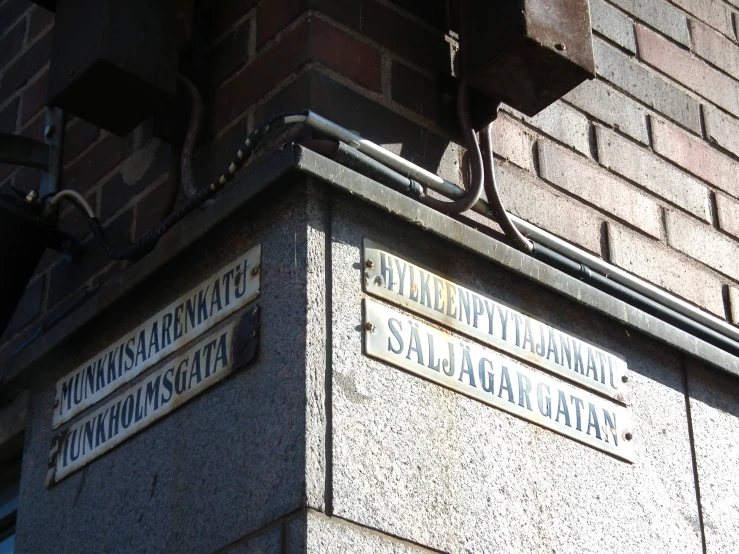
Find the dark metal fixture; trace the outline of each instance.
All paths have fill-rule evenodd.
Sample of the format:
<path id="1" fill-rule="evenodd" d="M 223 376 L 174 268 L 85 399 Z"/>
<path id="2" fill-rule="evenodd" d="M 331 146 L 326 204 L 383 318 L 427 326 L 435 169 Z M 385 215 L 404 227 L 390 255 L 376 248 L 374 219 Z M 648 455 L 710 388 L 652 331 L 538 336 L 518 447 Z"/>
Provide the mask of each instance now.
<path id="1" fill-rule="evenodd" d="M 530 116 L 537 113 L 595 74 L 589 4 L 587 0 L 460 0 L 460 47 L 458 72 L 475 88 Z"/>

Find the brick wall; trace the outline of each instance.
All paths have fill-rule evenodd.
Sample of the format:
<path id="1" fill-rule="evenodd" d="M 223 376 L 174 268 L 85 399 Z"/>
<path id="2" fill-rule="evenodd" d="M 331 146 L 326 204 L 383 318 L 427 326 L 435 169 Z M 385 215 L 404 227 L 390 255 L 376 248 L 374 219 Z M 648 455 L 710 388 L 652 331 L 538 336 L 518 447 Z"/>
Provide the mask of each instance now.
<path id="1" fill-rule="evenodd" d="M 507 206 L 514 213 L 719 316 L 739 318 L 739 122 L 739 49 L 736 32 L 739 19 L 739 0 L 591 0 L 597 76 L 531 119 L 504 107 L 495 128 L 500 184 Z M 195 174 L 203 185 L 226 166 L 245 133 L 271 112 L 309 107 L 427 167 L 458 181 L 464 159 L 454 143 L 453 107 L 440 90 L 439 75 L 449 75 L 454 42 L 448 0 L 203 0 L 196 2 L 196 24 L 186 71 L 202 92 L 206 108 L 203 133 L 195 158 Z M 160 219 L 173 189 L 171 147 L 153 136 L 150 121 L 121 139 L 73 117 L 67 121 L 62 186 L 82 192 L 97 209 L 113 243 L 134 240 Z M 1 0 L 0 5 L 0 130 L 41 138 L 53 15 L 25 0 Z M 124 264 L 110 264 L 91 243 L 83 220 L 67 207 L 62 216 L 62 228 L 89 242 L 88 254 L 80 266 L 72 266 L 50 251 L 45 255 L 4 339 L 16 344 L 42 321 L 75 300 L 86 285 L 103 282 Z M 0 180 L 9 180 L 25 191 L 38 185 L 38 171 L 0 165 Z"/>

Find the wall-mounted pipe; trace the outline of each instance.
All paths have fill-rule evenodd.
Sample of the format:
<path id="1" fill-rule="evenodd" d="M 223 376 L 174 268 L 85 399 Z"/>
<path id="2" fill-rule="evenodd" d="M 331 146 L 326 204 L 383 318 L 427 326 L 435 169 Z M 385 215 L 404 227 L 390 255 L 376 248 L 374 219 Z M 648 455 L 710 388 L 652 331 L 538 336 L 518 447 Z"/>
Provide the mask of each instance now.
<path id="1" fill-rule="evenodd" d="M 718 333 L 735 341 L 739 341 L 739 329 L 716 317 L 618 268 L 515 216 L 510 214 L 512 220 L 525 236 L 559 254 L 585 265 L 607 278 L 633 290 L 646 297 Z M 347 130 L 315 113 L 307 111 L 305 123 L 314 129 L 348 144 L 363 153 L 400 173 L 445 196 L 452 198 L 458 198 L 465 194 L 464 190 L 436 175 L 391 152 L 351 131 Z M 494 220 L 495 215 L 490 205 L 485 200 L 479 200 L 471 209 Z"/>

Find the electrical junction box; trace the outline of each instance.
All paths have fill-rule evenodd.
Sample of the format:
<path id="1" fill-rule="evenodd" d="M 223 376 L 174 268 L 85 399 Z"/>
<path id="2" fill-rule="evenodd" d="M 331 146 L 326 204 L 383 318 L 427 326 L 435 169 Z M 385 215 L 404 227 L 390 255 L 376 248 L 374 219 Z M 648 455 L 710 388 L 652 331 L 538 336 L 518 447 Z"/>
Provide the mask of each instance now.
<path id="1" fill-rule="evenodd" d="M 589 6 L 588 0 L 460 0 L 460 71 L 473 87 L 532 117 L 587 79 L 592 79 L 595 74 Z"/>
<path id="2" fill-rule="evenodd" d="M 52 51 L 48 87 L 48 103 L 70 112 L 118 135 L 126 134 L 173 99 L 176 92 L 177 74 L 177 0 L 57 0 Z"/>

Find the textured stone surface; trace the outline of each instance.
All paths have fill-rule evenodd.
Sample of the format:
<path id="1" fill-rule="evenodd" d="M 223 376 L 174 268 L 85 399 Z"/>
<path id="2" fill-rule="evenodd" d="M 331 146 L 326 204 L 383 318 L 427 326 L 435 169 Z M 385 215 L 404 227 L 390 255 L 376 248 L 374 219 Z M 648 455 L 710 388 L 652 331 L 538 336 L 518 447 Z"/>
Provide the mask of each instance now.
<path id="1" fill-rule="evenodd" d="M 302 506 L 305 501 L 305 412 L 307 222 L 304 187 L 292 191 L 285 180 L 260 197 L 260 203 L 241 210 L 150 279 L 135 295 L 119 302 L 81 330 L 40 365 L 49 369 L 36 374 L 31 395 L 29 428 L 33 430 L 26 440 L 17 533 L 17 552 L 178 552 L 211 552 L 228 545 Z M 261 344 L 257 359 L 246 370 L 227 379 L 51 488 L 44 487 L 51 436 L 51 415 L 56 380 L 198 282 L 257 243 L 262 243 L 261 286 Z"/>
<path id="2" fill-rule="evenodd" d="M 705 106 L 704 111 L 706 134 L 709 140 L 720 147 L 733 153 L 734 155 L 739 156 L 739 121 L 713 107 Z"/>
<path id="3" fill-rule="evenodd" d="M 728 73 L 734 77 L 739 79 L 739 49 L 736 44 L 708 27 L 697 21 L 691 20 L 691 32 L 693 43 L 693 51 L 697 54 Z"/>
<path id="4" fill-rule="evenodd" d="M 602 220 L 595 212 L 578 203 L 572 199 L 545 187 L 543 182 L 511 165 L 497 164 L 495 170 L 503 201 L 507 210 L 522 218 L 555 234 L 563 237 L 593 252 L 600 253 L 600 227 Z"/>
<path id="5" fill-rule="evenodd" d="M 644 27 L 636 25 L 636 34 L 640 57 L 645 62 L 679 82 L 683 86 L 695 92 L 735 115 L 739 115 L 739 96 L 736 92 L 736 81 L 728 76 L 709 67 L 702 61 L 692 56 L 688 51 L 681 49 L 659 35 Z"/>
<path id="6" fill-rule="evenodd" d="M 732 19 L 732 10 L 725 4 L 719 0 L 672 0 L 673 3 L 681 7 L 686 11 L 732 39 L 736 40 Z"/>
<path id="7" fill-rule="evenodd" d="M 688 258 L 680 256 L 662 244 L 645 238 L 618 225 L 609 223 L 608 228 L 609 249 L 611 256 L 610 262 L 710 311 L 719 316 L 724 317 L 724 307 L 722 293 L 722 281 L 716 276 Z"/>
<path id="8" fill-rule="evenodd" d="M 674 125 L 657 118 L 652 118 L 652 134 L 654 150 L 695 175 L 735 196 L 739 196 L 739 183 L 735 177 L 739 172 L 739 163 L 714 149 L 706 142 L 683 131 Z"/>
<path id="9" fill-rule="evenodd" d="M 729 299 L 731 315 L 732 323 L 739 326 L 739 288 L 731 286 L 729 288 Z"/>
<path id="10" fill-rule="evenodd" d="M 628 135 L 644 144 L 648 144 L 649 139 L 647 130 L 646 111 L 635 102 L 600 80 L 591 80 L 583 83 L 565 96 L 565 100 L 585 111 L 597 119 Z"/>
<path id="11" fill-rule="evenodd" d="M 657 111 L 686 127 L 696 132 L 700 132 L 699 105 L 697 101 L 657 74 L 601 40 L 594 38 L 593 44 L 597 73 L 617 87 L 635 97 Z"/>
<path id="12" fill-rule="evenodd" d="M 533 157 L 534 139 L 533 135 L 522 126 L 514 120 L 506 115 L 500 114 L 496 120 L 493 127 L 494 150 L 497 155 L 502 157 L 523 168 L 532 173 L 535 172 Z"/>
<path id="13" fill-rule="evenodd" d="M 593 30 L 599 32 L 623 48 L 632 53 L 636 53 L 636 44 L 633 29 L 633 23 L 625 14 L 603 0 L 591 0 L 590 5 L 591 15 L 591 19 Z"/>
<path id="14" fill-rule="evenodd" d="M 689 45 L 689 37 L 685 14 L 680 10 L 669 4 L 663 0 L 612 0 L 612 2 L 639 19 L 680 43 L 685 45 Z"/>
<path id="15" fill-rule="evenodd" d="M 541 177 L 594 205 L 658 238 L 661 236 L 661 210 L 658 204 L 634 187 L 610 173 L 592 164 L 581 156 L 542 140 L 538 142 Z"/>
<path id="16" fill-rule="evenodd" d="M 322 514 L 307 512 L 307 547 L 305 551 L 308 554 L 340 554 L 363 553 L 394 554 L 410 554 L 429 553 L 427 549 L 383 535 L 375 531 L 367 529 L 337 518 L 329 518 Z"/>
<path id="17" fill-rule="evenodd" d="M 596 133 L 599 156 L 599 160 L 604 166 L 644 187 L 681 208 L 704 220 L 709 221 L 708 189 L 695 178 L 677 169 L 648 151 L 606 128 L 596 127 Z"/>
<path id="18" fill-rule="evenodd" d="M 283 554 L 282 537 L 282 524 L 276 524 L 266 531 L 238 544 L 224 550 L 223 554 Z"/>
<path id="19" fill-rule="evenodd" d="M 700 499 L 703 516 L 707 554 L 733 554 L 739 542 L 739 478 L 735 470 L 739 465 L 739 443 L 736 439 L 739 428 L 739 380 L 707 369 L 694 362 L 688 364 L 688 383 L 698 479 L 700 488 Z"/>
<path id="20" fill-rule="evenodd" d="M 348 200 L 339 200 L 333 212 L 333 294 L 343 302 L 333 315 L 333 414 L 332 418 L 334 515 L 445 552 L 592 552 L 643 553 L 646 544 L 651 552 L 701 552 L 701 543 L 693 480 L 681 358 L 632 332 L 628 334 L 610 323 L 510 275 L 487 263 L 480 262 L 408 226 L 397 225 L 376 211 Z M 490 294 L 623 355 L 629 364 L 637 457 L 635 465 L 629 465 L 366 357 L 362 356 L 361 279 L 361 243 L 363 235 L 388 245 L 437 271 Z"/>
<path id="21" fill-rule="evenodd" d="M 735 279 L 739 279 L 739 246 L 737 242 L 715 231 L 710 227 L 675 211 L 668 211 L 666 219 L 668 243 L 673 247 L 687 254 L 693 258 Z"/>
<path id="22" fill-rule="evenodd" d="M 739 238 L 739 202 L 723 194 L 717 193 L 716 197 L 718 221 L 719 227 L 735 237 Z"/>
<path id="23" fill-rule="evenodd" d="M 590 156 L 589 132 L 590 123 L 584 115 L 561 102 L 556 102 L 533 117 L 523 117 L 524 121 L 535 127 L 542 133 L 558 140 L 566 145 L 571 147 L 585 155 Z"/>

